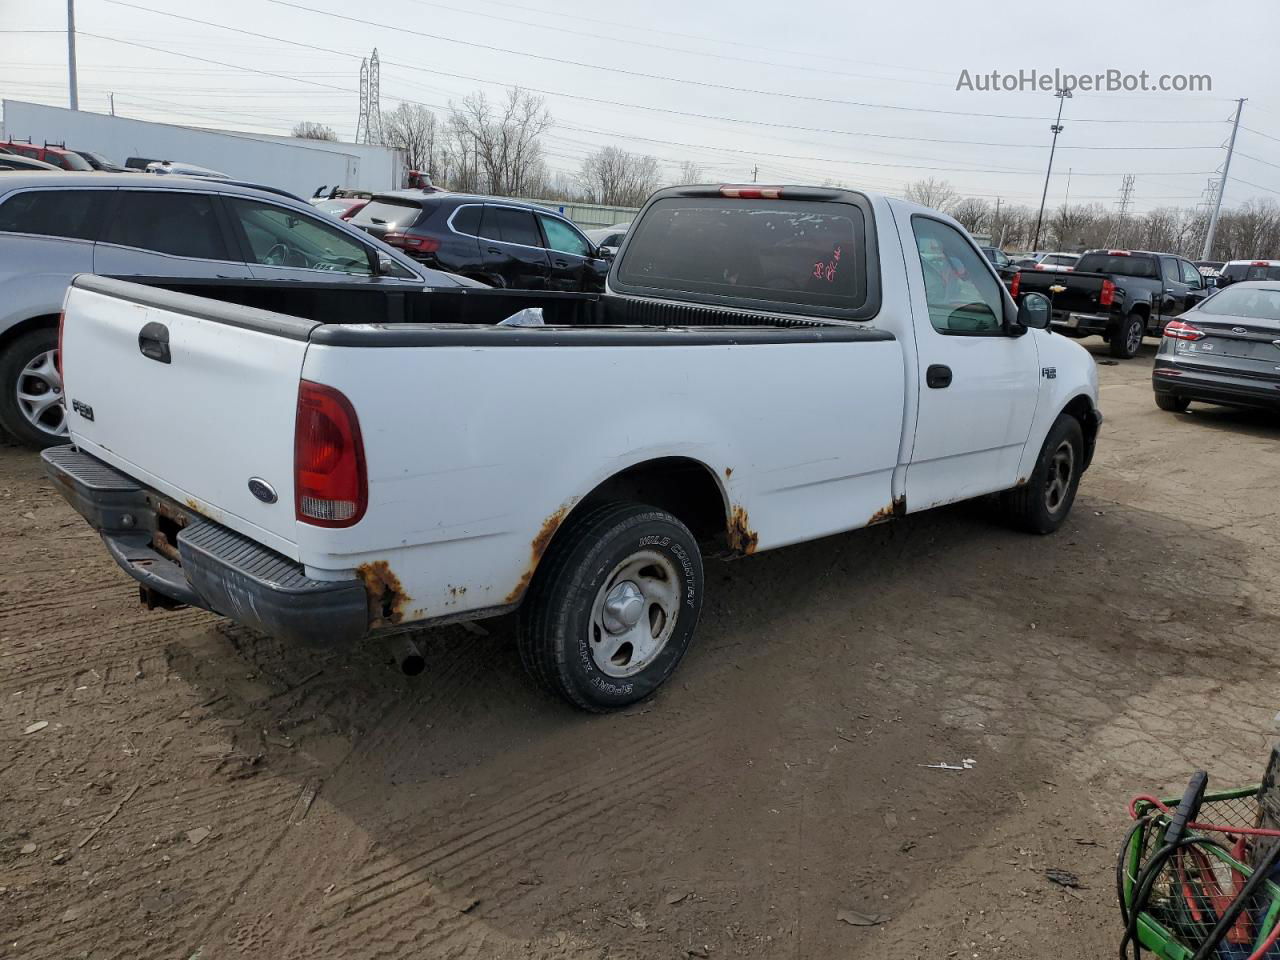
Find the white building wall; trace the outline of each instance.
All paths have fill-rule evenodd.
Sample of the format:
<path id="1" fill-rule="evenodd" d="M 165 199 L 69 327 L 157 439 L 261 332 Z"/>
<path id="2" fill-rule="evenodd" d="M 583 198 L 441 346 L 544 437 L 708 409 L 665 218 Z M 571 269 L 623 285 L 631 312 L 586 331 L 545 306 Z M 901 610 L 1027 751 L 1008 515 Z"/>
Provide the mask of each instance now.
<path id="1" fill-rule="evenodd" d="M 30 139 L 33 143 L 56 142 L 73 149 L 93 150 L 120 164 L 132 156 L 187 162 L 222 172 L 234 178 L 281 188 L 307 198 L 321 185 L 354 187 L 371 191 L 399 188 L 404 170 L 401 152 L 387 147 L 304 140 L 151 122 L 6 99 L 3 103 L 3 138 Z"/>

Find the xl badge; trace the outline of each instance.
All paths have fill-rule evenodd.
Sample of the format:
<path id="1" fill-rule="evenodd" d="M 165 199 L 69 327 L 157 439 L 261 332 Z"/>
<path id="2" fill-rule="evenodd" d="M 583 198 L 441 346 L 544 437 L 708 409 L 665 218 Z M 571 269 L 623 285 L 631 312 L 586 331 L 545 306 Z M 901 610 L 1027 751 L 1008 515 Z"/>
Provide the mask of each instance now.
<path id="1" fill-rule="evenodd" d="M 248 487 L 253 496 L 262 502 L 268 504 L 276 503 L 278 499 L 277 493 L 273 487 L 263 479 L 257 477 L 249 478 Z"/>

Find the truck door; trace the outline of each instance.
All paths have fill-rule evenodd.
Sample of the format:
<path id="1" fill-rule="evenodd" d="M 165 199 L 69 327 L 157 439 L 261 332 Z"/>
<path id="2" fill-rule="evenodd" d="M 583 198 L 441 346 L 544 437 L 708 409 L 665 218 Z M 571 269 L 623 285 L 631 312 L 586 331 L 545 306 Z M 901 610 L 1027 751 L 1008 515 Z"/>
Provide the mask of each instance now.
<path id="1" fill-rule="evenodd" d="M 1160 256 L 1160 261 L 1162 285 L 1160 297 L 1160 320 L 1158 328 L 1162 330 L 1164 323 L 1185 311 L 1189 289 L 1182 276 L 1179 262 L 1176 257 Z"/>
<path id="2" fill-rule="evenodd" d="M 900 213 L 900 235 L 909 239 L 906 260 L 920 371 L 917 424 L 905 483 L 907 510 L 914 511 L 1011 487 L 1018 481 L 1017 468 L 1030 432 L 1038 397 L 1040 371 L 1034 333 L 1011 337 L 1004 331 L 1004 290 L 989 264 L 967 236 L 951 225 L 926 214 Z"/>
<path id="3" fill-rule="evenodd" d="M 1187 293 L 1184 302 L 1184 310 L 1189 309 L 1204 299 L 1207 294 L 1207 281 L 1196 266 L 1185 260 L 1179 261 L 1183 282 L 1187 289 Z"/>
<path id="4" fill-rule="evenodd" d="M 480 249 L 486 274 L 500 279 L 506 287 L 516 289 L 545 289 L 550 269 L 547 251 L 542 246 L 542 238 L 532 212 L 527 209 L 489 204 L 485 204 L 480 230 Z"/>

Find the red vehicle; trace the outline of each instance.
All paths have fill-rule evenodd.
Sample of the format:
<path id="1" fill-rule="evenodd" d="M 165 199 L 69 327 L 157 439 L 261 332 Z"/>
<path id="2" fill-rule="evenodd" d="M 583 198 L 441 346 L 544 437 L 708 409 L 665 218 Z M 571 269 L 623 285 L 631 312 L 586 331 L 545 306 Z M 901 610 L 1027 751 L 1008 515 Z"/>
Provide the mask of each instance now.
<path id="1" fill-rule="evenodd" d="M 37 146 L 29 142 L 10 141 L 0 142 L 1 146 L 17 155 L 42 161 L 66 170 L 90 171 L 94 168 L 81 156 L 60 146 L 47 144 L 43 146 Z"/>
<path id="2" fill-rule="evenodd" d="M 349 197 L 338 197 L 336 198 L 314 199 L 310 202 L 319 210 L 342 220 L 348 220 L 366 206 L 369 202 L 369 198 Z"/>

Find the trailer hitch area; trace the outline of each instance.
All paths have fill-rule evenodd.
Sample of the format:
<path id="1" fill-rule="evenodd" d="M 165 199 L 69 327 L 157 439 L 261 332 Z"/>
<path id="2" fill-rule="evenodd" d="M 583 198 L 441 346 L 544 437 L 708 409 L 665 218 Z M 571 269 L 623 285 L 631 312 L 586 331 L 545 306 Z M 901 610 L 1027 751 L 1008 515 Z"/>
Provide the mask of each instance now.
<path id="1" fill-rule="evenodd" d="M 143 584 L 139 584 L 139 601 L 149 611 L 158 609 L 169 610 L 183 609 L 187 605 Z"/>

